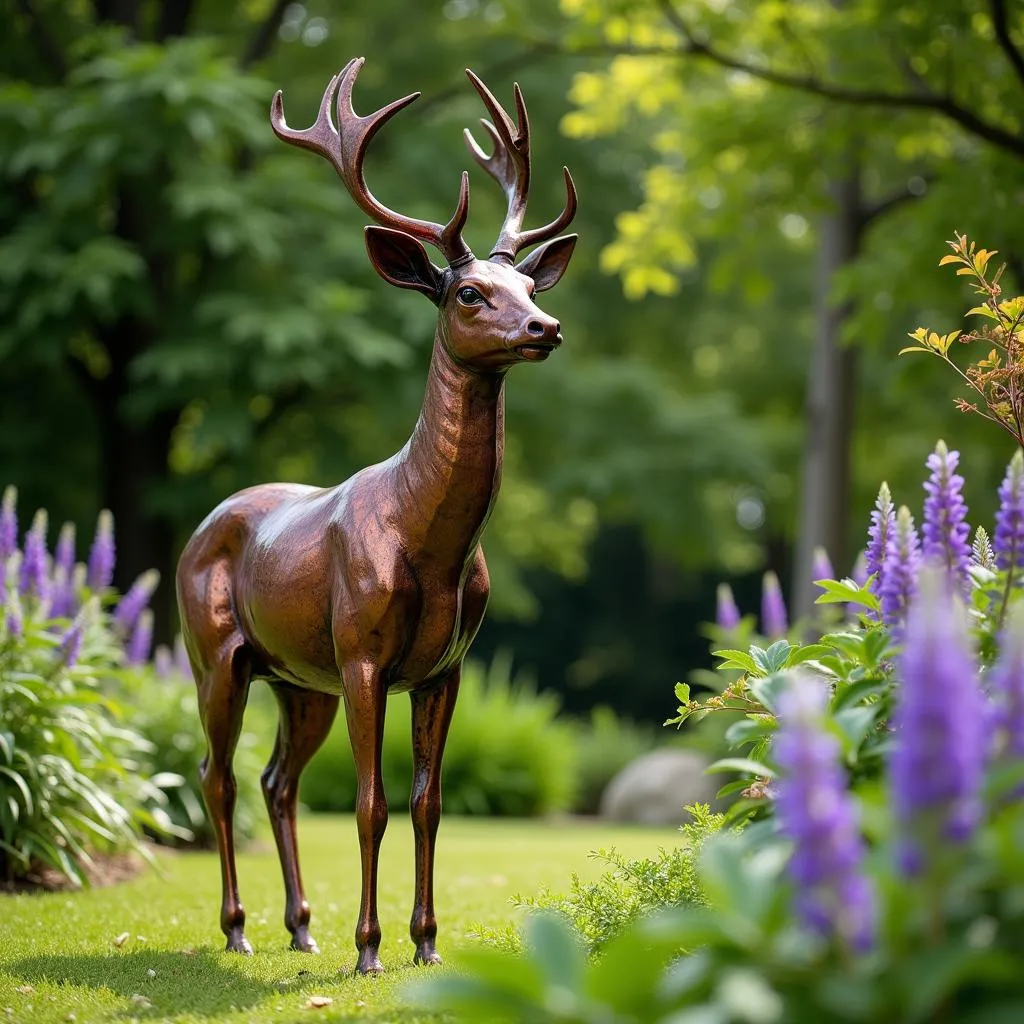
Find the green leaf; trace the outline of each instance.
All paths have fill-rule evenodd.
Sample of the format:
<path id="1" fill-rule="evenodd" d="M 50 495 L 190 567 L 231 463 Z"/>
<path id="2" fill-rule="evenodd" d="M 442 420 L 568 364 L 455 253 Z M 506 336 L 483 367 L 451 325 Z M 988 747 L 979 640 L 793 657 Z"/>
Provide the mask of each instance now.
<path id="1" fill-rule="evenodd" d="M 809 644 L 795 647 L 791 651 L 784 667 L 790 668 L 808 661 L 815 660 L 830 655 L 833 649 L 825 644 Z"/>
<path id="2" fill-rule="evenodd" d="M 773 643 L 765 650 L 755 646 L 750 647 L 751 655 L 764 675 L 769 675 L 780 671 L 785 667 L 791 646 L 786 639 L 779 639 Z"/>
<path id="3" fill-rule="evenodd" d="M 773 713 L 777 713 L 779 697 L 787 684 L 786 677 L 780 673 L 764 678 L 752 678 L 748 680 L 747 687 L 750 693 L 763 705 Z"/>
<path id="4" fill-rule="evenodd" d="M 716 666 L 720 669 L 740 669 L 745 672 L 759 675 L 759 669 L 753 657 L 748 653 L 736 650 L 726 649 L 713 652 L 713 657 L 725 659 L 722 665 Z"/>
<path id="5" fill-rule="evenodd" d="M 715 773 L 733 771 L 749 774 L 756 777 L 775 778 L 775 771 L 761 762 L 746 758 L 724 758 L 714 762 L 706 769 L 706 773 Z"/>
<path id="6" fill-rule="evenodd" d="M 550 913 L 531 914 L 524 927 L 524 944 L 547 981 L 549 986 L 560 987 L 575 993 L 581 983 L 585 961 L 583 951 L 577 936 L 562 916 Z"/>
<path id="7" fill-rule="evenodd" d="M 674 689 L 676 699 L 684 705 L 690 702 L 690 688 L 688 684 L 677 682 Z"/>

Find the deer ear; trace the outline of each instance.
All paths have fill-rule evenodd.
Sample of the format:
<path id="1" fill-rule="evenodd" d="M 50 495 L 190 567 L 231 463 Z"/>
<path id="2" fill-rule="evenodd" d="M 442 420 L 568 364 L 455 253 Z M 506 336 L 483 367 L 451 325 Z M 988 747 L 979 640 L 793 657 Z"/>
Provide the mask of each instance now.
<path id="1" fill-rule="evenodd" d="M 430 261 L 422 244 L 415 238 L 401 231 L 379 226 L 367 226 L 364 233 L 368 254 L 375 270 L 386 281 L 398 287 L 419 290 L 436 302 L 440 296 L 443 272 Z"/>
<path id="2" fill-rule="evenodd" d="M 564 274 L 574 250 L 579 235 L 572 234 L 554 239 L 537 249 L 515 267 L 518 272 L 533 279 L 537 291 L 543 291 L 554 287 Z"/>

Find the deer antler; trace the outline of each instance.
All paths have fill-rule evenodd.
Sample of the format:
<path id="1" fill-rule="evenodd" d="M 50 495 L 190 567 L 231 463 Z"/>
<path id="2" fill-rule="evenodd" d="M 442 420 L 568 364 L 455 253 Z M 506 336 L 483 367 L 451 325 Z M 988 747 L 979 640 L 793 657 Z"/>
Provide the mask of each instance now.
<path id="1" fill-rule="evenodd" d="M 515 124 L 480 78 L 467 68 L 466 73 L 491 115 L 494 123 L 481 119 L 481 123 L 494 145 L 494 152 L 488 157 L 476 142 L 468 128 L 464 133 L 467 144 L 474 158 L 498 183 L 506 194 L 508 205 L 505 221 L 490 255 L 491 260 L 512 263 L 520 250 L 555 236 L 571 222 L 576 212 L 577 202 L 575 187 L 568 169 L 563 167 L 567 196 L 566 206 L 555 220 L 540 228 L 521 231 L 527 205 L 531 170 L 528 115 L 519 84 L 514 85 L 516 116 Z"/>
<path id="2" fill-rule="evenodd" d="M 370 142 L 383 125 L 402 109 L 420 97 L 417 92 L 394 101 L 372 114 L 360 117 L 355 113 L 352 103 L 353 87 L 365 58 L 352 59 L 329 83 L 324 93 L 317 118 L 310 128 L 301 131 L 288 127 L 284 116 L 282 92 L 278 90 L 272 99 L 271 122 L 275 134 L 285 142 L 313 151 L 328 159 L 335 168 L 355 202 L 366 214 L 382 225 L 403 231 L 435 246 L 442 252 L 450 265 L 464 262 L 473 255 L 461 236 L 468 214 L 469 185 L 467 172 L 463 172 L 456 211 L 446 225 L 403 216 L 391 210 L 374 197 L 363 179 L 363 161 Z M 337 129 L 332 122 L 331 107 L 336 95 Z"/>

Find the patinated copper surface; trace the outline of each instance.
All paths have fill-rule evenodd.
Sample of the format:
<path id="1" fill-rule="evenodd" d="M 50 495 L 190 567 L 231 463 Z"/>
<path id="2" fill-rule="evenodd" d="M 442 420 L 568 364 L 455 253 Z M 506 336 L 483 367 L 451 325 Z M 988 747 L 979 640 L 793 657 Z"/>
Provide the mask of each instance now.
<path id="1" fill-rule="evenodd" d="M 573 218 L 577 198 L 566 169 L 567 206 L 557 219 L 539 230 L 522 231 L 530 174 L 529 127 L 521 93 L 515 88 L 516 124 L 473 72 L 467 72 L 494 121 L 483 123 L 495 149 L 489 158 L 466 132 L 472 155 L 506 191 L 509 212 L 488 260 L 476 259 L 460 236 L 468 211 L 468 174 L 463 174 L 456 212 L 446 226 L 394 214 L 371 195 L 361 168 L 367 146 L 381 126 L 419 94 L 403 98 L 364 118 L 355 115 L 350 99 L 362 58 L 351 61 L 328 85 L 316 123 L 304 132 L 286 126 L 280 91 L 273 99 L 271 122 L 278 137 L 330 159 L 359 207 L 380 224 L 365 229 L 368 254 L 379 275 L 396 286 L 424 291 L 439 308 L 433 351 L 420 418 L 402 451 L 331 489 L 280 483 L 253 487 L 228 498 L 201 523 L 181 557 L 176 578 L 183 630 L 196 681 L 209 752 L 202 766 L 202 787 L 221 858 L 223 892 L 221 923 L 229 950 L 250 954 L 237 887 L 232 830 L 235 788 L 232 764 L 251 678 L 267 679 L 281 707 L 275 753 L 261 778 L 286 883 L 285 921 L 295 949 L 315 952 L 297 856 L 295 813 L 300 773 L 326 737 L 343 697 L 358 782 L 356 816 L 362 867 L 361 905 L 356 929 L 357 971 L 380 972 L 376 884 L 378 853 L 389 815 L 380 772 L 386 695 L 409 690 L 412 704 L 414 763 L 411 811 L 415 837 L 415 900 L 410 929 L 417 962 L 437 963 L 432 864 L 441 808 L 440 775 L 442 754 L 458 691 L 461 665 L 484 614 L 490 586 L 480 538 L 497 496 L 502 468 L 505 373 L 517 363 L 543 361 L 562 341 L 559 324 L 535 305 L 534 294 L 556 285 L 569 262 L 577 236 L 553 237 Z M 443 270 L 430 261 L 420 239 L 438 247 L 449 263 Z M 512 265 L 522 247 L 548 241 L 516 266 Z"/>

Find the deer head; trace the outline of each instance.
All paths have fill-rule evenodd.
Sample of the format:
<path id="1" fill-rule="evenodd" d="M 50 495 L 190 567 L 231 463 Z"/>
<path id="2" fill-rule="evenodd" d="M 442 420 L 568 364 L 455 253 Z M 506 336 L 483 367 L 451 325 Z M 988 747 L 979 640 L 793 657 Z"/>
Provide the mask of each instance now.
<path id="1" fill-rule="evenodd" d="M 479 371 L 501 371 L 518 362 L 543 360 L 562 343 L 560 325 L 533 302 L 535 293 L 554 287 L 565 271 L 578 236 L 554 237 L 574 219 L 577 195 L 568 169 L 563 168 L 568 199 L 561 215 L 544 227 L 523 231 L 530 179 L 529 121 L 520 88 L 515 86 L 516 124 L 511 119 L 485 85 L 471 70 L 466 72 L 494 121 L 480 121 L 495 147 L 488 157 L 467 130 L 464 137 L 474 158 L 501 186 L 509 201 L 504 224 L 487 260 L 477 259 L 461 237 L 469 206 L 468 172 L 463 172 L 456 210 L 446 225 L 399 215 L 379 202 L 370 192 L 363 177 L 363 161 L 371 139 L 388 120 L 419 97 L 419 92 L 394 101 L 369 116 L 357 116 L 352 105 L 353 88 L 364 58 L 355 58 L 327 85 L 315 123 L 303 132 L 287 127 L 280 90 L 272 99 L 271 122 L 276 135 L 286 142 L 319 153 L 332 163 L 358 207 L 378 223 L 365 229 L 366 247 L 375 270 L 391 284 L 424 292 L 438 308 L 439 335 L 452 358 Z M 443 269 L 429 260 L 423 241 L 438 248 L 448 263 Z M 517 265 L 515 259 L 521 249 L 545 242 Z M 332 122 L 331 105 L 336 104 L 337 126 Z"/>

